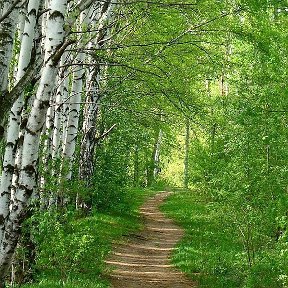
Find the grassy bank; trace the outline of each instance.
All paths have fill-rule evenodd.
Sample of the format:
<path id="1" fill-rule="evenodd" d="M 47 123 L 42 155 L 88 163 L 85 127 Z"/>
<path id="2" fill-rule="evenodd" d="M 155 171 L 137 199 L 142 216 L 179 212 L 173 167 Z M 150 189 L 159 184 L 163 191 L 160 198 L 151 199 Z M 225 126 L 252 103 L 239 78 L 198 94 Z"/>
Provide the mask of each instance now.
<path id="1" fill-rule="evenodd" d="M 190 192 L 180 192 L 170 197 L 161 209 L 168 215 L 176 220 L 186 231 L 185 236 L 176 249 L 173 256 L 173 263 L 179 268 L 199 283 L 199 287 L 216 288 L 230 288 L 243 287 L 247 288 L 282 287 L 287 287 L 283 284 L 283 277 L 286 267 L 283 263 L 285 262 L 280 250 L 278 250 L 272 245 L 256 250 L 254 257 L 254 261 L 251 266 L 249 265 L 248 256 L 241 234 L 241 230 L 233 221 L 229 215 L 225 215 L 225 209 L 216 203 L 210 202 L 200 193 L 196 191 Z"/>
<path id="2" fill-rule="evenodd" d="M 91 288 L 101 288 L 108 287 L 108 283 L 102 275 L 105 274 L 106 267 L 104 261 L 108 254 L 111 250 L 113 242 L 121 241 L 124 235 L 126 235 L 141 228 L 141 221 L 138 214 L 139 206 L 154 192 L 147 190 L 135 189 L 128 191 L 124 201 L 117 203 L 108 211 L 93 211 L 89 217 L 83 217 L 77 214 L 77 212 L 68 212 L 61 216 L 57 213 L 50 212 L 40 213 L 32 217 L 30 221 L 30 225 L 37 222 L 32 232 L 32 235 L 37 248 L 37 253 L 36 262 L 33 267 L 34 283 L 21 286 L 27 288 L 41 287 L 50 288 L 64 287 L 71 288 L 80 288 L 84 287 Z"/>

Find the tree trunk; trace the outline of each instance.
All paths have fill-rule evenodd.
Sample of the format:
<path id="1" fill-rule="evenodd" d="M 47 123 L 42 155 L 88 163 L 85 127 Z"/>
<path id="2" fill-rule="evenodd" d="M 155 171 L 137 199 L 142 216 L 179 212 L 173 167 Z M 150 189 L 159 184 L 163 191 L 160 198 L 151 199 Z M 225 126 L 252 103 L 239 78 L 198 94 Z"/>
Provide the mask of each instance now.
<path id="1" fill-rule="evenodd" d="M 61 147 L 61 141 L 63 142 L 63 132 L 64 121 L 66 125 L 67 124 L 64 110 L 65 104 L 64 104 L 68 97 L 68 80 L 66 70 L 67 69 L 63 68 L 59 70 L 58 81 L 58 86 L 56 94 L 56 97 L 54 105 L 55 105 L 54 120 L 53 130 L 52 151 L 52 159 L 54 160 L 60 157 Z M 60 66 L 64 65 L 67 58 L 67 57 L 66 53 L 64 53 L 61 59 Z M 60 125 L 62 124 L 63 126 Z"/>
<path id="2" fill-rule="evenodd" d="M 99 73 L 99 65 L 98 65 L 88 81 L 88 88 L 86 100 L 85 102 L 87 103 L 84 107 L 84 116 L 83 129 L 82 127 L 83 134 L 81 142 L 80 161 L 80 179 L 85 180 L 89 186 L 90 179 L 93 174 L 93 161 L 95 144 L 96 128 L 95 126 L 99 108 L 98 106 L 98 102 L 100 98 L 99 93 L 99 85 L 98 81 Z"/>
<path id="3" fill-rule="evenodd" d="M 6 91 L 8 87 L 8 83 L 9 67 L 11 60 L 12 56 L 13 44 L 15 36 L 15 31 L 17 19 L 18 9 L 14 9 L 0 24 L 0 98 L 0 106 L 3 105 L 1 97 L 3 97 L 1 94 Z M 3 3 L 2 16 L 12 4 L 12 1 L 4 0 Z"/>
<path id="4" fill-rule="evenodd" d="M 79 52 L 76 57 L 76 63 L 78 64 L 73 74 L 73 78 L 72 89 L 70 97 L 70 102 L 69 113 L 68 117 L 67 124 L 63 146 L 63 153 L 64 165 L 68 165 L 68 170 L 65 176 L 68 181 L 72 178 L 72 163 L 73 163 L 76 144 L 76 140 L 78 132 L 79 121 L 81 100 L 82 100 L 82 92 L 83 82 L 85 71 L 83 68 L 84 54 L 81 52 Z"/>
<path id="5" fill-rule="evenodd" d="M 157 171 L 159 164 L 160 149 L 162 138 L 162 133 L 161 129 L 158 129 L 156 133 L 154 145 L 151 157 L 147 169 L 148 167 L 147 174 L 147 185 L 150 186 L 154 183 L 155 179 L 155 168 Z"/>
<path id="6" fill-rule="evenodd" d="M 80 178 L 85 181 L 88 187 L 94 171 L 93 162 L 96 140 L 95 138 L 96 134 L 96 128 L 95 126 L 98 115 L 99 107 L 99 103 L 101 99 L 100 87 L 102 80 L 102 76 L 107 67 L 94 63 L 92 71 L 88 74 L 87 87 L 88 87 L 83 116 L 84 120 L 82 130 L 83 134 L 81 142 L 80 161 Z M 106 42 L 106 38 L 109 34 L 109 29 L 103 26 L 108 23 L 106 22 L 111 20 L 111 15 L 114 5 L 111 4 L 111 1 L 103 2 L 99 8 L 99 13 L 96 14 L 96 18 L 93 22 L 98 21 L 97 26 L 93 28 L 99 31 L 96 37 L 96 43 L 92 42 L 89 43 L 90 48 L 96 47 L 97 48 L 102 48 Z M 90 59 L 91 63 L 89 64 L 93 64 L 93 59 Z"/>
<path id="7" fill-rule="evenodd" d="M 134 147 L 134 171 L 133 175 L 134 181 L 134 186 L 137 187 L 139 186 L 140 182 L 139 171 L 140 173 L 139 168 L 139 147 L 137 142 Z"/>
<path id="8" fill-rule="evenodd" d="M 21 115 L 24 103 L 24 96 L 22 92 L 20 96 L 13 106 L 10 113 L 9 122 L 7 132 L 6 148 L 5 151 L 1 178 L 0 195 L 1 195 L 0 202 L 0 239 L 2 239 L 4 228 L 4 224 L 9 211 L 10 200 L 12 185 L 13 174 L 15 169 L 15 154 L 17 150 L 17 144 L 21 145 L 21 138 L 19 138 Z M 39 7 L 39 0 L 30 0 L 28 4 L 27 17 L 24 28 L 20 50 L 18 61 L 18 65 L 16 79 L 16 83 L 21 79 L 25 72 L 25 68 L 29 65 L 35 32 L 36 19 Z"/>
<path id="9" fill-rule="evenodd" d="M 188 188 L 189 180 L 189 157 L 190 139 L 190 123 L 188 117 L 186 120 L 186 125 L 185 142 L 185 150 L 184 167 L 184 188 Z"/>
<path id="10" fill-rule="evenodd" d="M 26 216 L 26 208 L 29 200 L 36 187 L 38 155 L 40 134 L 44 123 L 51 95 L 55 81 L 58 62 L 58 58 L 53 56 L 54 52 L 64 43 L 64 21 L 67 3 L 67 0 L 51 0 L 50 9 L 47 21 L 47 35 L 45 43 L 45 60 L 35 100 L 29 116 L 24 137 L 21 169 L 19 172 L 19 179 L 15 195 L 11 202 L 9 214 L 5 223 L 5 231 L 1 241 L 0 254 L 0 279 L 4 279 L 6 273 L 11 263 L 12 257 L 18 241 L 20 233 L 21 225 Z"/>
<path id="11" fill-rule="evenodd" d="M 153 175 L 155 180 L 156 178 L 160 172 L 161 171 L 160 166 L 160 150 L 162 142 L 163 135 L 163 131 L 160 129 L 155 149 L 154 162 L 154 168 Z"/>

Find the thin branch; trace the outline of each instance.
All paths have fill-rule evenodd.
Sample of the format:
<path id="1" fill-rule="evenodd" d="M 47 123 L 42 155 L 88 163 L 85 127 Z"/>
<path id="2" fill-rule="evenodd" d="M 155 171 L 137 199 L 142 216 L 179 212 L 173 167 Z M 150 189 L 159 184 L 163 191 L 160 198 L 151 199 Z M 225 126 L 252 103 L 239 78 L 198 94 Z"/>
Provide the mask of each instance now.
<path id="1" fill-rule="evenodd" d="M 287 113 L 288 111 L 288 110 L 268 110 L 264 112 L 275 113 Z"/>
<path id="2" fill-rule="evenodd" d="M 101 135 L 97 137 L 95 137 L 95 141 L 98 142 L 106 137 L 116 126 L 116 124 L 113 124 L 108 130 Z"/>
<path id="3" fill-rule="evenodd" d="M 0 18 L 0 23 L 4 21 L 12 12 L 17 5 L 17 4 L 21 2 L 21 0 L 15 0 L 13 4 L 12 2 L 12 5 L 7 9 L 6 13 L 3 14 Z M 22 3 L 24 4 L 27 0 L 26 0 Z"/>
<path id="4" fill-rule="evenodd" d="M 114 67 L 112 66 L 118 67 L 122 67 L 126 68 L 139 72 L 152 75 L 158 77 L 158 78 L 162 78 L 163 77 L 159 75 L 150 71 L 146 71 L 142 69 L 128 65 L 128 64 L 114 62 L 108 63 L 110 62 L 99 62 L 95 63 L 81 63 L 81 65 L 85 66 L 92 67 L 96 65 L 107 66 L 109 66 Z M 72 66 L 77 66 L 80 64 L 78 63 L 68 63 L 70 64 L 65 64 L 60 66 L 59 68 L 71 67 Z"/>
<path id="5" fill-rule="evenodd" d="M 177 3 L 175 2 L 167 3 L 151 1 L 139 0 L 135 1 L 125 2 L 122 3 L 116 2 L 111 2 L 111 4 L 120 5 L 130 5 L 142 3 L 151 5 L 164 6 L 176 6 L 180 7 L 189 6 L 195 6 L 198 4 L 196 3 L 189 3 L 181 2 Z M 99 0 L 99 2 L 106 2 L 103 0 Z"/>
<path id="6" fill-rule="evenodd" d="M 109 50 L 114 50 L 130 48 L 137 47 L 145 47 L 161 45 L 167 45 L 171 46 L 178 45 L 192 44 L 197 43 L 202 43 L 214 45 L 218 45 L 221 46 L 226 44 L 224 43 L 212 42 L 204 40 L 190 40 L 192 41 L 175 42 L 171 43 L 171 41 L 157 42 L 145 43 L 133 44 L 123 45 L 119 44 L 114 46 L 115 47 L 111 47 L 91 48 L 82 48 L 67 50 L 70 51 L 83 51 L 81 50 L 90 51 Z"/>
<path id="7" fill-rule="evenodd" d="M 201 27 L 211 23 L 225 17 L 227 17 L 227 16 L 236 14 L 242 11 L 242 8 L 240 7 L 236 9 L 231 12 L 222 13 L 221 15 L 217 16 L 214 17 L 208 20 L 193 27 L 192 27 L 188 30 L 187 30 L 185 34 L 188 32 L 195 32 L 193 31 Z"/>

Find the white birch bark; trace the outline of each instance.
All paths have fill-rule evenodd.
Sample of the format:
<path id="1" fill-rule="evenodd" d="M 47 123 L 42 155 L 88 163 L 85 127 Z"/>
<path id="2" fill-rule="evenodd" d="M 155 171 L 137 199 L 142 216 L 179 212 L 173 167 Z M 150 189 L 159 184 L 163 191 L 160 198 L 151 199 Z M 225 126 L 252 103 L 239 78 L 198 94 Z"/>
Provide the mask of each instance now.
<path id="1" fill-rule="evenodd" d="M 73 78 L 72 89 L 70 97 L 70 102 L 69 113 L 66 130 L 65 134 L 65 138 L 63 148 L 63 158 L 65 159 L 65 163 L 69 165 L 68 170 L 66 177 L 67 179 L 71 179 L 72 175 L 72 163 L 73 163 L 76 144 L 76 140 L 78 132 L 79 121 L 80 111 L 80 106 L 82 91 L 83 83 L 83 79 L 85 71 L 83 68 L 78 68 L 77 66 L 77 70 L 73 73 Z M 83 57 L 82 53 L 78 53 L 80 54 L 76 57 L 77 63 L 83 63 Z"/>
<path id="2" fill-rule="evenodd" d="M 56 180 L 54 184 L 61 186 L 61 181 L 58 176 L 61 172 L 61 168 L 56 164 L 60 164 L 56 160 L 61 158 L 61 145 L 63 142 L 64 136 L 63 132 L 64 126 L 66 130 L 67 125 L 68 113 L 66 116 L 66 106 L 68 109 L 70 105 L 64 104 L 68 98 L 68 85 L 69 85 L 67 69 L 64 66 L 69 57 L 65 51 L 61 58 L 60 65 L 61 68 L 59 69 L 57 81 L 57 86 L 55 102 L 53 103 L 54 113 L 54 119 L 52 135 L 51 157 L 53 162 L 52 171 L 52 178 Z M 48 204 L 45 198 L 42 202 L 42 206 L 47 207 L 55 207 L 57 204 L 57 194 L 51 191 L 50 192 Z M 61 190 L 61 188 L 58 189 Z"/>
<path id="3" fill-rule="evenodd" d="M 93 73 L 90 73 L 87 83 L 88 90 L 87 91 L 87 96 L 85 102 L 86 102 L 83 113 L 84 117 L 83 127 L 82 125 L 83 136 L 81 140 L 81 149 L 80 154 L 81 152 L 80 163 L 80 178 L 84 180 L 88 180 L 93 173 L 93 157 L 95 145 L 96 123 L 97 115 L 98 115 L 100 95 L 99 94 L 99 74 L 100 72 L 99 69 Z"/>
<path id="4" fill-rule="evenodd" d="M 160 128 L 157 141 L 155 149 L 154 160 L 154 165 L 155 165 L 153 173 L 154 177 L 154 180 L 157 177 L 160 171 L 159 165 L 160 163 L 160 152 L 162 141 L 163 136 L 163 132 Z"/>
<path id="5" fill-rule="evenodd" d="M 9 67 L 12 56 L 13 44 L 15 36 L 15 31 L 17 19 L 18 9 L 15 8 L 0 24 L 0 94 L 6 91 L 8 87 Z M 3 15 L 11 5 L 13 1 L 9 0 L 4 0 L 2 6 L 3 4 L 2 15 Z"/>
<path id="6" fill-rule="evenodd" d="M 140 178 L 139 175 L 140 177 L 139 168 L 139 150 L 138 137 L 135 145 L 134 148 L 134 159 L 133 163 L 134 161 L 133 173 L 134 183 L 135 187 L 138 187 L 140 183 L 139 182 Z"/>
<path id="7" fill-rule="evenodd" d="M 61 68 L 59 72 L 58 79 L 58 87 L 56 93 L 56 97 L 54 105 L 54 123 L 53 130 L 52 151 L 52 159 L 55 159 L 54 160 L 60 156 L 60 142 L 62 138 L 63 131 L 62 130 L 61 123 L 62 125 L 62 118 L 64 122 L 63 109 L 63 102 L 67 99 L 68 89 L 67 90 L 68 81 L 65 68 Z M 60 62 L 60 66 L 61 66 L 65 63 L 66 57 L 65 52 L 62 57 Z"/>
<path id="8" fill-rule="evenodd" d="M 60 151 L 58 152 L 62 153 L 61 155 L 63 156 L 63 152 L 65 148 L 65 144 L 67 132 L 68 123 L 69 115 L 69 102 L 68 80 L 68 76 L 66 76 L 63 81 L 63 85 L 62 98 L 63 99 L 62 104 L 63 102 L 62 106 L 61 111 L 62 109 L 61 122 L 62 132 L 61 139 L 58 141 L 61 141 L 60 146 Z"/>
<path id="9" fill-rule="evenodd" d="M 52 157 L 52 147 L 53 135 L 54 111 L 54 107 L 53 107 L 50 102 L 50 106 L 47 111 L 46 116 L 45 127 L 44 125 L 42 134 L 46 136 L 44 141 L 43 148 L 42 160 L 41 162 L 43 166 L 42 172 L 43 170 L 43 172 L 40 177 L 40 191 L 44 192 L 46 181 L 46 177 L 48 176 L 50 167 L 49 166 L 49 161 Z M 44 200 L 41 196 L 41 200 Z"/>
<path id="10" fill-rule="evenodd" d="M 60 130 L 62 129 L 61 135 L 59 135 L 59 157 L 62 157 L 65 145 L 65 141 L 66 137 L 68 124 L 69 114 L 69 102 L 70 102 L 68 86 L 69 88 L 69 73 L 68 69 L 62 71 L 63 73 L 63 78 L 61 81 L 61 93 L 62 103 L 60 107 L 61 115 L 60 114 L 61 122 L 61 126 Z M 64 65 L 71 60 L 71 55 L 68 55 L 65 51 L 62 57 L 62 65 Z"/>
<path id="11" fill-rule="evenodd" d="M 44 65 L 40 81 L 33 106 L 29 116 L 24 138 L 21 169 L 19 173 L 19 181 L 13 202 L 11 203 L 10 212 L 5 223 L 5 231 L 2 240 L 0 250 L 0 277 L 2 280 L 11 263 L 12 256 L 18 241 L 19 233 L 22 221 L 25 216 L 25 210 L 28 202 L 36 186 L 38 153 L 40 136 L 49 104 L 50 99 L 57 72 L 58 61 L 53 56 L 54 52 L 57 51 L 58 47 L 63 44 L 64 38 L 64 21 L 67 4 L 67 0 L 51 0 L 50 9 L 47 21 L 47 35 L 45 43 L 45 54 Z"/>
<path id="12" fill-rule="evenodd" d="M 162 130 L 159 127 L 155 132 L 155 138 L 153 147 L 152 154 L 148 159 L 147 164 L 147 185 L 150 186 L 152 185 L 155 180 L 155 175 L 156 177 L 159 171 L 160 152 L 163 134 Z"/>
<path id="13" fill-rule="evenodd" d="M 4 228 L 4 224 L 6 220 L 9 210 L 13 175 L 15 167 L 15 155 L 16 147 L 19 135 L 21 117 L 24 101 L 22 93 L 13 106 L 11 110 L 8 124 L 6 146 L 4 156 L 2 173 L 1 177 L 0 194 L 0 239 L 2 239 Z M 18 61 L 18 65 L 16 79 L 17 83 L 25 73 L 25 69 L 29 64 L 35 33 L 36 19 L 39 7 L 39 0 L 30 0 L 28 5 L 27 16 L 25 23 L 19 56 Z"/>
<path id="14" fill-rule="evenodd" d="M 19 14 L 19 20 L 18 27 L 19 34 L 18 36 L 20 44 L 22 42 L 22 38 L 24 34 L 24 30 L 26 21 L 26 17 L 30 17 L 31 16 L 27 13 L 32 10 L 29 10 L 29 3 L 28 1 L 27 9 L 24 8 L 20 9 Z"/>
<path id="15" fill-rule="evenodd" d="M 47 26 L 47 13 L 44 13 L 41 20 L 41 32 L 42 36 L 41 43 L 41 51 L 43 55 L 45 52 L 45 41 Z M 44 4 L 43 7 L 45 10 L 49 8 L 49 0 L 42 0 Z"/>
<path id="16" fill-rule="evenodd" d="M 54 120 L 54 113 L 55 113 L 54 109 L 55 109 L 54 105 L 52 105 L 52 100 L 50 103 L 50 107 L 48 108 L 46 116 L 45 129 L 45 135 L 46 135 L 44 143 L 44 157 L 43 161 L 44 165 L 46 164 L 48 160 L 52 158 L 52 152 L 53 148 L 52 146 L 53 140 Z M 55 97 L 53 94 L 53 98 Z"/>
<path id="17" fill-rule="evenodd" d="M 18 19 L 18 23 L 16 31 L 17 37 L 17 39 L 15 39 L 15 42 L 21 43 L 22 41 L 22 37 L 24 33 L 25 23 L 26 13 L 27 15 L 27 9 L 23 7 L 19 10 Z M 17 76 L 19 67 L 19 63 L 17 64 L 18 61 L 12 61 L 15 62 L 14 67 L 13 80 L 10 79 L 9 84 L 9 91 L 18 81 Z M 13 57 L 18 60 L 20 51 Z"/>
<path id="18" fill-rule="evenodd" d="M 185 142 L 185 150 L 184 167 L 184 187 L 187 188 L 188 188 L 189 180 L 189 157 L 190 139 L 190 122 L 188 118 L 186 120 L 186 125 Z"/>
<path id="19" fill-rule="evenodd" d="M 72 175 L 72 166 L 74 158 L 79 123 L 80 109 L 80 105 L 82 98 L 83 82 L 85 71 L 83 67 L 84 55 L 85 54 L 80 51 L 76 56 L 75 62 L 78 64 L 73 73 L 73 77 L 72 88 L 70 97 L 69 102 L 70 105 L 68 119 L 65 133 L 65 137 L 63 145 L 63 151 L 64 165 L 68 165 L 68 171 L 66 175 L 66 179 L 71 179 Z M 80 23 L 85 22 L 86 17 L 86 13 L 82 11 L 81 16 Z"/>
<path id="20" fill-rule="evenodd" d="M 82 129 L 83 136 L 81 140 L 80 174 L 80 178 L 86 181 L 88 185 L 94 170 L 93 165 L 93 159 L 95 147 L 96 121 L 98 116 L 99 106 L 101 98 L 100 88 L 101 84 L 101 77 L 107 67 L 95 63 L 94 65 L 90 65 L 94 68 L 88 70 L 87 85 L 88 89 L 86 94 L 86 98 L 84 106 L 83 118 L 84 118 Z M 93 20 L 96 24 L 94 28 L 99 31 L 96 37 L 96 41 L 88 43 L 90 49 L 103 47 L 109 34 L 109 29 L 104 26 L 111 20 L 113 9 L 116 5 L 108 1 L 98 7 L 98 12 Z M 93 61 L 90 57 L 90 64 L 93 64 Z"/>

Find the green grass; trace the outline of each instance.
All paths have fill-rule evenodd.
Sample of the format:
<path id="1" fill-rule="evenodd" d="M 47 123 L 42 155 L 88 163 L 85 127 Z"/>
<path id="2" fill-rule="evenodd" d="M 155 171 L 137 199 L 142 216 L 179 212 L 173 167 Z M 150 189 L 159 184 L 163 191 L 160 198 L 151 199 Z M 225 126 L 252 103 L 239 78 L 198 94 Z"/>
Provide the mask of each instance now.
<path id="1" fill-rule="evenodd" d="M 147 197 L 155 193 L 148 190 L 135 189 L 128 192 L 125 201 L 118 202 L 111 210 L 104 212 L 94 211 L 90 217 L 79 217 L 74 212 L 60 217 L 56 214 L 46 213 L 40 215 L 35 215 L 39 224 L 33 233 L 34 238 L 38 244 L 37 261 L 35 267 L 36 283 L 20 286 L 26 288 L 43 287 L 47 288 L 51 287 L 84 288 L 102 288 L 109 287 L 108 283 L 102 275 L 108 270 L 104 261 L 111 250 L 113 243 L 123 241 L 123 236 L 142 228 L 142 224 L 138 214 L 139 207 Z"/>
<path id="2" fill-rule="evenodd" d="M 199 283 L 199 287 L 220 288 L 229 288 L 240 287 L 243 281 L 246 262 L 245 256 L 241 242 L 237 236 L 237 232 L 232 230 L 225 222 L 220 211 L 215 214 L 215 209 L 210 209 L 212 204 L 206 201 L 204 196 L 194 191 L 183 191 L 175 194 L 168 199 L 161 209 L 169 216 L 175 219 L 177 223 L 186 230 L 186 234 L 175 250 L 172 262 L 179 268 Z"/>
<path id="3" fill-rule="evenodd" d="M 241 206 L 237 209 L 232 202 L 224 203 L 226 202 L 209 201 L 209 198 L 202 193 L 196 190 L 190 191 L 180 191 L 169 197 L 161 208 L 169 217 L 175 219 L 177 223 L 185 229 L 185 235 L 175 250 L 172 259 L 173 264 L 199 283 L 198 288 L 273 288 L 288 287 L 288 233 L 285 231 L 282 238 L 278 241 L 275 241 L 275 235 L 271 234 L 265 232 L 264 222 L 259 222 L 259 219 L 250 218 L 245 209 L 241 210 Z M 246 250 L 244 244 L 243 232 L 247 227 L 247 220 L 253 224 L 253 239 L 254 257 L 252 262 L 248 266 L 248 259 Z"/>
<path id="4" fill-rule="evenodd" d="M 97 277 L 93 279 L 84 279 L 86 278 L 80 279 L 73 279 L 65 281 L 50 280 L 46 279 L 47 280 L 41 280 L 39 283 L 35 284 L 27 284 L 20 287 L 39 288 L 59 288 L 63 287 L 72 288 L 79 288 L 77 287 L 84 288 L 105 288 L 109 287 L 108 282 L 104 280 L 99 277 Z"/>

